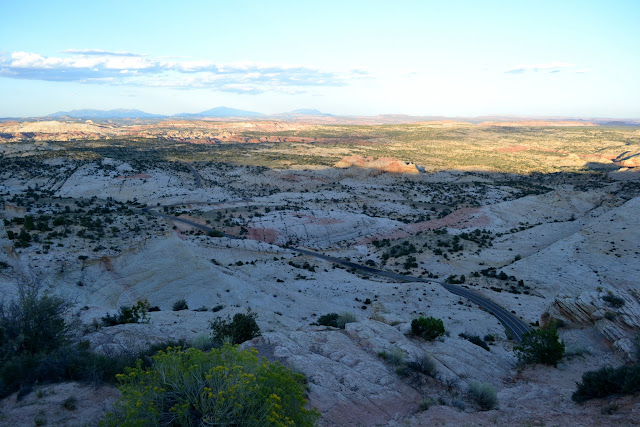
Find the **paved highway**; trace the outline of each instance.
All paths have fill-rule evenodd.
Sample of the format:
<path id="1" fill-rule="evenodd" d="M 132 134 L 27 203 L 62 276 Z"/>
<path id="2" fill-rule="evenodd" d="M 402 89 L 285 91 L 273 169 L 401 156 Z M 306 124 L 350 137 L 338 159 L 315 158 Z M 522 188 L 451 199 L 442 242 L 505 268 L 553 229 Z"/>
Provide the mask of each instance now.
<path id="1" fill-rule="evenodd" d="M 190 170 L 193 175 L 195 180 L 195 184 L 196 188 L 201 188 L 202 180 L 200 175 L 190 163 L 183 161 L 178 161 L 181 163 L 190 169 Z"/>
<path id="2" fill-rule="evenodd" d="M 355 269 L 369 274 L 405 282 L 434 282 L 438 283 L 448 291 L 454 294 L 467 299 L 493 314 L 513 336 L 518 342 L 522 342 L 522 335 L 531 329 L 528 325 L 510 312 L 489 299 L 469 289 L 459 286 L 432 279 L 427 279 L 404 275 L 393 272 L 382 270 L 359 264 L 305 249 L 294 247 L 286 247 L 291 251 Z M 142 211 L 161 217 L 184 223 L 206 232 L 214 231 L 214 229 L 196 222 L 186 219 L 153 211 L 148 208 L 143 208 Z M 223 233 L 224 237 L 235 239 L 242 239 L 242 238 L 231 234 Z"/>

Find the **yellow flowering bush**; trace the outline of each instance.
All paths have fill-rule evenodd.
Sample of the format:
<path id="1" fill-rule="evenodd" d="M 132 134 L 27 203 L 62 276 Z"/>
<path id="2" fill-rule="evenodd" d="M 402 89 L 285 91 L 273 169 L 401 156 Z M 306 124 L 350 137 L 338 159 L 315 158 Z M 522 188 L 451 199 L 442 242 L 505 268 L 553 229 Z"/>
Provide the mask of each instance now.
<path id="1" fill-rule="evenodd" d="M 143 369 L 141 363 L 118 376 L 122 395 L 104 421 L 103 426 L 151 426 L 168 425 L 172 426 L 229 425 L 256 426 L 313 426 L 319 415 L 318 411 L 305 409 L 304 387 L 304 377 L 289 370 L 277 362 L 270 362 L 265 358 L 258 358 L 256 349 L 242 350 L 228 344 L 219 349 L 213 349 L 207 353 L 197 349 L 168 348 L 152 357 L 150 368 Z"/>

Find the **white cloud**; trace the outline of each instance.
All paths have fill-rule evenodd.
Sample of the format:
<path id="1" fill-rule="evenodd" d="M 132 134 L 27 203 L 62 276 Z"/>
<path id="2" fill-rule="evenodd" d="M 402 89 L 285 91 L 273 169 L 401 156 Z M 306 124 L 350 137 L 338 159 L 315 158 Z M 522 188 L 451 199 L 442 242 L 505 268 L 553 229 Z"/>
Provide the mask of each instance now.
<path id="1" fill-rule="evenodd" d="M 115 52 L 111 51 L 107 51 L 99 49 L 67 49 L 60 52 L 65 53 L 74 54 L 89 55 L 112 56 L 119 56 L 136 57 L 147 56 L 143 54 L 139 54 L 125 51 L 117 51 Z"/>
<path id="2" fill-rule="evenodd" d="M 300 65 L 259 63 L 247 61 L 222 64 L 209 60 L 181 60 L 167 61 L 129 52 L 112 52 L 95 49 L 70 49 L 63 51 L 66 56 L 48 57 L 32 52 L 14 52 L 0 56 L 0 77 L 52 81 L 68 81 L 88 83 L 158 87 L 193 88 L 210 88 L 222 91 L 242 93 L 260 93 L 266 91 L 273 91 L 287 93 L 298 93 L 307 87 L 320 86 L 344 86 L 352 80 L 366 78 L 370 75 L 363 69 L 345 70 L 332 70 Z"/>
<path id="3" fill-rule="evenodd" d="M 505 73 L 520 74 L 520 73 L 544 71 L 549 72 L 558 72 L 563 69 L 567 69 L 575 67 L 575 65 L 571 63 L 565 62 L 552 62 L 550 63 L 543 63 L 533 64 L 519 65 L 506 70 L 505 69 Z"/>

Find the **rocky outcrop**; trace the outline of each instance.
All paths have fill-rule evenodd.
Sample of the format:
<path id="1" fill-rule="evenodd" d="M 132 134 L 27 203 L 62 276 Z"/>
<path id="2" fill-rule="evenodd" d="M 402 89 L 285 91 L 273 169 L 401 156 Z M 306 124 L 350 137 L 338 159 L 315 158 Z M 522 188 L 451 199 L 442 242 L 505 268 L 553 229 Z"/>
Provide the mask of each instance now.
<path id="1" fill-rule="evenodd" d="M 7 218 L 20 217 L 24 216 L 25 212 L 25 208 L 22 206 L 17 206 L 7 202 L 5 202 L 4 205 L 4 214 Z"/>
<path id="2" fill-rule="evenodd" d="M 632 341 L 635 333 L 640 327 L 640 305 L 637 298 L 621 290 L 616 290 L 615 297 L 620 299 L 617 305 L 613 305 L 604 299 L 608 295 L 614 296 L 606 292 L 584 292 L 577 297 L 565 296 L 557 297 L 546 314 L 545 312 L 541 319 L 544 325 L 555 319 L 561 319 L 573 327 L 585 327 L 594 326 L 610 342 L 617 351 L 627 359 L 632 360 L 636 358 Z"/>
<path id="3" fill-rule="evenodd" d="M 640 167 L 640 153 L 632 154 L 626 153 L 624 156 L 622 155 L 615 159 L 614 162 L 617 166 L 628 168 Z"/>
<path id="4" fill-rule="evenodd" d="M 410 162 L 406 162 L 393 158 L 387 157 L 375 159 L 370 157 L 368 158 L 358 155 L 344 157 L 334 165 L 337 168 L 345 168 L 354 167 L 368 169 L 375 171 L 391 173 L 414 174 L 419 174 L 419 170 L 415 164 Z"/>
<path id="5" fill-rule="evenodd" d="M 414 410 L 421 399 L 418 393 L 400 380 L 393 370 L 374 354 L 363 351 L 343 330 L 327 329 L 312 332 L 271 333 L 245 344 L 256 347 L 261 353 L 269 358 L 283 361 L 306 374 L 309 382 L 310 393 L 309 400 L 311 405 L 316 407 L 322 412 L 325 425 L 370 425 L 385 423 L 394 418 L 405 415 Z"/>
<path id="6" fill-rule="evenodd" d="M 31 122 L 15 124 L 0 127 L 0 139 L 8 142 L 27 141 L 45 141 L 49 140 L 66 141 L 78 139 L 99 139 L 111 137 L 121 134 L 121 130 L 113 127 L 91 124 L 93 123 L 70 123 L 58 121 L 43 121 L 39 122 Z"/>

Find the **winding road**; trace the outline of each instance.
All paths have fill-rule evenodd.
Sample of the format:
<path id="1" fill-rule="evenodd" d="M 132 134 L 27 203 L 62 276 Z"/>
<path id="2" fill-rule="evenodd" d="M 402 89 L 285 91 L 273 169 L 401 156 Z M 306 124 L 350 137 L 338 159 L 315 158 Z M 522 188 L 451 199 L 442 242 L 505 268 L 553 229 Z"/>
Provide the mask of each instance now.
<path id="1" fill-rule="evenodd" d="M 512 333 L 514 339 L 521 343 L 523 334 L 531 330 L 527 324 L 505 309 L 489 299 L 471 290 L 464 287 L 446 283 L 441 281 L 404 275 L 389 271 L 374 268 L 338 258 L 326 255 L 306 249 L 295 247 L 284 247 L 281 249 L 286 249 L 300 254 L 313 257 L 337 264 L 352 268 L 369 274 L 405 282 L 423 282 L 427 283 L 432 282 L 438 283 L 451 293 L 467 299 L 494 315 L 503 325 L 506 329 Z M 144 207 L 141 211 L 157 216 L 186 224 L 209 233 L 215 229 L 190 220 L 154 211 Z M 244 239 L 241 237 L 225 233 L 224 232 L 222 236 L 233 239 Z"/>
<path id="2" fill-rule="evenodd" d="M 452 294 L 468 299 L 495 316 L 512 335 L 515 340 L 522 343 L 522 335 L 532 330 L 529 326 L 513 314 L 491 300 L 468 288 L 447 283 L 438 280 L 421 278 L 378 269 L 323 254 L 306 249 L 295 247 L 282 248 L 304 255 L 352 268 L 369 274 L 405 282 L 434 282 L 439 284 Z M 190 225 L 195 228 L 208 232 L 215 231 L 211 227 L 186 219 L 153 211 L 148 208 L 141 208 L 142 212 Z M 201 188 L 202 179 L 194 167 L 189 162 L 181 161 L 179 162 L 188 167 L 194 176 L 196 188 Z M 235 239 L 242 239 L 244 238 L 223 232 L 224 237 Z"/>
<path id="3" fill-rule="evenodd" d="M 197 189 L 201 188 L 202 186 L 202 179 L 201 177 L 194 167 L 189 163 L 185 161 L 179 161 L 180 163 L 189 168 L 194 177 L 195 181 L 195 185 Z"/>

